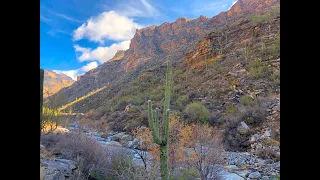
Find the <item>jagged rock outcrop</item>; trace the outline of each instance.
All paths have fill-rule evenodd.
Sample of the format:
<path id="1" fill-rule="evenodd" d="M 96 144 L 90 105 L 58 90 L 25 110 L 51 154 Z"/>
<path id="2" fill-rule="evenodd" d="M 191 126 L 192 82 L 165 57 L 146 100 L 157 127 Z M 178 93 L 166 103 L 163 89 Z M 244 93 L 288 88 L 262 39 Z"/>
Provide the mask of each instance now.
<path id="1" fill-rule="evenodd" d="M 111 58 L 108 62 L 121 60 L 124 56 L 124 52 L 126 51 L 123 50 L 118 50 L 112 59 Z"/>

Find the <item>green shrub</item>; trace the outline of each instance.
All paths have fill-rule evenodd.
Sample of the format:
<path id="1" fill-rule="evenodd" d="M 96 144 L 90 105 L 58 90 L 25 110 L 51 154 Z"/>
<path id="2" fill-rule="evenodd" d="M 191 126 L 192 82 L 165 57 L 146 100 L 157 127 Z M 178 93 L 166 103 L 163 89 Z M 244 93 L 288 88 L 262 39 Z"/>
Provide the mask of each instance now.
<path id="1" fill-rule="evenodd" d="M 256 15 L 251 17 L 251 20 L 253 24 L 257 24 L 262 22 L 270 20 L 274 18 L 276 18 L 276 16 L 280 15 L 280 8 L 272 8 L 271 10 L 262 15 Z"/>
<path id="2" fill-rule="evenodd" d="M 262 62 L 259 58 L 254 58 L 249 60 L 248 68 L 249 76 L 254 79 L 267 78 L 271 76 L 272 72 L 271 68 L 269 68 L 266 62 Z"/>
<path id="3" fill-rule="evenodd" d="M 270 178 L 270 180 L 280 180 L 280 175 L 272 175 Z"/>
<path id="4" fill-rule="evenodd" d="M 247 120 L 248 125 L 249 124 L 253 124 L 254 122 L 254 121 L 253 117 L 248 117 Z"/>
<path id="5" fill-rule="evenodd" d="M 237 109 L 234 105 L 230 104 L 226 106 L 226 113 L 229 114 L 235 114 L 237 111 Z"/>
<path id="6" fill-rule="evenodd" d="M 273 42 L 272 41 L 271 49 L 271 53 L 273 56 L 277 56 L 280 55 L 280 34 L 278 33 L 275 38 Z"/>
<path id="7" fill-rule="evenodd" d="M 275 71 L 271 76 L 271 81 L 274 86 L 279 86 L 280 84 L 280 71 Z"/>
<path id="8" fill-rule="evenodd" d="M 128 106 L 128 104 L 133 102 L 133 99 L 130 97 L 121 97 L 117 103 L 116 108 L 118 110 L 124 110 L 126 106 L 127 104 Z"/>
<path id="9" fill-rule="evenodd" d="M 209 121 L 211 116 L 210 112 L 204 105 L 197 103 L 192 103 L 188 105 L 184 111 L 184 115 L 185 113 L 186 119 L 190 122 L 195 122 L 199 123 L 200 122 L 205 123 Z"/>
<path id="10" fill-rule="evenodd" d="M 252 97 L 248 95 L 244 95 L 242 96 L 241 96 L 240 100 L 240 104 L 245 106 L 254 105 L 255 103 L 254 99 L 252 99 Z"/>
<path id="11" fill-rule="evenodd" d="M 149 99 L 151 99 L 153 101 L 160 101 L 163 97 L 163 93 L 158 92 L 154 91 L 150 94 Z"/>
<path id="12" fill-rule="evenodd" d="M 193 180 L 199 178 L 199 176 L 197 170 L 194 168 L 190 169 L 188 169 L 184 170 L 180 176 L 179 176 L 178 180 Z"/>
<path id="13" fill-rule="evenodd" d="M 188 96 L 186 95 L 181 95 L 181 97 L 180 95 L 176 101 L 176 105 L 178 109 L 182 110 L 183 108 L 189 100 Z"/>

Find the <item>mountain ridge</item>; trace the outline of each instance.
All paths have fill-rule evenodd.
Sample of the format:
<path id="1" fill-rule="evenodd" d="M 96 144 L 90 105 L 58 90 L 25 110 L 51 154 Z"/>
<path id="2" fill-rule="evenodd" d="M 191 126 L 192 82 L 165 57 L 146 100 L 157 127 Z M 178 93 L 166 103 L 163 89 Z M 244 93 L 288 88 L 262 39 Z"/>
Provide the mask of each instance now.
<path id="1" fill-rule="evenodd" d="M 238 0 L 228 11 L 222 12 L 212 18 L 208 18 L 204 16 L 187 21 L 186 18 L 180 17 L 175 21 L 170 23 L 166 22 L 158 26 L 155 25 L 137 30 L 133 38 L 131 40 L 130 47 L 127 51 L 122 51 L 123 55 L 119 57 L 118 53 L 110 60 L 96 68 L 89 71 L 82 76 L 81 79 L 70 86 L 62 89 L 57 93 L 56 97 L 64 99 L 62 104 L 65 104 L 74 100 L 78 97 L 83 96 L 88 93 L 109 84 L 115 86 L 118 84 L 125 84 L 132 81 L 135 77 L 139 76 L 140 72 L 160 64 L 166 59 L 173 59 L 173 65 L 185 62 L 184 61 L 185 55 L 193 50 L 200 40 L 204 38 L 209 33 L 228 26 L 238 20 L 239 18 L 248 16 L 250 14 L 262 14 L 269 10 L 272 6 L 278 6 L 280 1 L 278 0 L 259 0 L 255 1 L 249 0 Z"/>

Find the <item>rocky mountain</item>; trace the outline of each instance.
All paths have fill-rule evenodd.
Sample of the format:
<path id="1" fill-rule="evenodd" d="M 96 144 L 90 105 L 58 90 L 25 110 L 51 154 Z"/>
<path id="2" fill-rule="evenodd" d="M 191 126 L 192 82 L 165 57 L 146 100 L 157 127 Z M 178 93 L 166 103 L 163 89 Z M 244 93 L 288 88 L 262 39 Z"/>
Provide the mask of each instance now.
<path id="1" fill-rule="evenodd" d="M 238 21 L 254 15 L 261 15 L 280 5 L 280 0 L 238 0 L 229 11 L 223 12 L 211 18 L 201 16 L 195 19 L 189 19 L 182 17 L 178 18 L 175 22 L 168 23 L 164 23 L 158 26 L 151 26 L 138 30 L 131 41 L 129 50 L 119 52 L 109 61 L 83 75 L 80 80 L 76 82 L 71 86 L 63 89 L 55 95 L 55 98 L 61 98 L 61 105 L 68 103 L 97 89 L 110 85 L 110 87 L 87 99 L 74 105 L 83 107 L 79 109 L 75 108 L 75 110 L 85 112 L 92 108 L 95 109 L 103 105 L 103 100 L 113 98 L 126 85 L 131 82 L 140 75 L 143 71 L 157 67 L 163 63 L 167 59 L 171 59 L 175 67 L 184 62 L 186 55 L 195 49 L 199 41 L 206 37 L 209 33 L 214 32 L 231 31 L 230 34 L 236 35 L 237 31 L 244 30 L 234 26 Z M 90 106 L 86 107 L 89 102 L 95 107 Z M 229 30 L 232 25 L 234 30 Z M 228 39 L 232 40 L 230 36 Z"/>
<path id="2" fill-rule="evenodd" d="M 48 92 L 51 96 L 51 94 L 54 94 L 60 90 L 65 87 L 67 87 L 73 84 L 74 80 L 70 77 L 64 74 L 58 74 L 52 71 L 44 71 L 44 98 L 47 97 L 48 97 Z"/>

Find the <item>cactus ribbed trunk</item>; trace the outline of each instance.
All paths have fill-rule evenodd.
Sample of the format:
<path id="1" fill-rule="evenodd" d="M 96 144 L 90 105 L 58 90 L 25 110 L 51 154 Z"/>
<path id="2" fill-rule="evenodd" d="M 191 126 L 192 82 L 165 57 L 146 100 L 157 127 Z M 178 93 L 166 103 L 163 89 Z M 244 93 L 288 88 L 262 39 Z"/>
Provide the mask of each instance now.
<path id="1" fill-rule="evenodd" d="M 168 179 L 168 149 L 167 145 L 163 145 L 161 146 L 160 144 L 160 171 L 162 179 Z"/>
<path id="2" fill-rule="evenodd" d="M 42 69 L 40 69 L 40 136 L 41 138 L 42 123 L 42 113 L 43 107 L 42 109 L 43 103 L 43 90 L 44 74 L 44 70 Z"/>
<path id="3" fill-rule="evenodd" d="M 167 66 L 166 78 L 165 91 L 165 96 L 163 113 L 162 124 L 162 130 L 160 134 L 159 121 L 159 111 L 158 107 L 153 113 L 151 100 L 148 101 L 148 120 L 149 126 L 151 129 L 154 142 L 160 146 L 160 171 L 162 180 L 167 180 L 169 179 L 168 168 L 168 132 L 169 124 L 170 112 L 169 108 L 170 104 L 172 88 L 172 74 L 171 63 L 170 65 L 168 61 Z"/>

